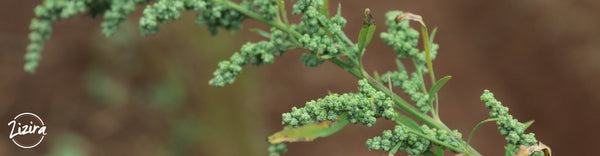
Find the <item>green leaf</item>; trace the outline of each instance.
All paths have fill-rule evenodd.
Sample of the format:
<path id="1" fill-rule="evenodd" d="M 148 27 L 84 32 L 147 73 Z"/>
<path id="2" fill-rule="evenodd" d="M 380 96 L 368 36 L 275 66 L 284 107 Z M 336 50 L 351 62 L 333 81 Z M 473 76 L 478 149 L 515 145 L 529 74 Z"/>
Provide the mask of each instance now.
<path id="1" fill-rule="evenodd" d="M 341 3 L 338 3 L 338 7 L 336 16 L 341 16 Z"/>
<path id="2" fill-rule="evenodd" d="M 402 60 L 396 59 L 396 64 L 398 68 L 399 72 L 406 71 L 405 67 L 401 61 Z"/>
<path id="3" fill-rule="evenodd" d="M 334 122 L 328 120 L 318 123 L 309 124 L 296 128 L 290 129 L 286 129 L 278 132 L 268 137 L 268 141 L 272 144 L 282 143 L 287 142 L 308 142 L 320 137 L 326 137 L 342 129 L 349 122 L 345 116 L 345 115 L 338 118 L 338 121 Z"/>
<path id="4" fill-rule="evenodd" d="M 375 81 L 379 82 L 380 84 L 382 81 L 378 72 L 376 71 L 374 71 L 374 77 Z"/>
<path id="5" fill-rule="evenodd" d="M 434 84 L 430 90 L 429 94 L 430 100 L 431 101 L 433 101 L 433 99 L 437 93 L 441 88 L 442 87 L 444 86 L 447 81 L 451 79 L 451 76 L 447 76 L 439 80 Z"/>
<path id="6" fill-rule="evenodd" d="M 436 155 L 439 156 L 443 156 L 444 151 L 443 147 L 439 145 L 435 145 L 436 147 L 435 146 L 436 151 Z"/>
<path id="7" fill-rule="evenodd" d="M 426 151 L 421 155 L 426 156 L 436 156 L 435 153 L 434 153 L 430 150 Z"/>
<path id="8" fill-rule="evenodd" d="M 252 28 L 254 29 L 250 29 L 250 31 L 254 32 L 262 36 L 267 38 L 271 38 L 271 34 L 262 30 L 257 28 Z"/>
<path id="9" fill-rule="evenodd" d="M 525 123 L 524 124 L 524 129 L 526 129 L 531 126 L 534 122 L 534 120 L 531 120 Z"/>
<path id="10" fill-rule="evenodd" d="M 365 47 L 369 44 L 372 38 L 376 28 L 377 27 L 373 24 L 366 27 L 361 28 L 359 35 L 358 44 L 358 46 L 359 50 L 364 51 Z"/>
<path id="11" fill-rule="evenodd" d="M 429 43 L 428 43 L 430 48 L 431 48 L 434 41 L 434 38 L 437 31 L 437 27 L 435 28 L 434 28 L 430 35 L 429 39 Z"/>
<path id="12" fill-rule="evenodd" d="M 364 52 L 364 48 L 369 44 L 374 34 L 376 27 L 374 23 L 374 20 L 371 14 L 370 15 L 370 11 L 367 7 L 367 9 L 365 9 L 365 20 L 363 23 L 363 29 L 362 27 L 359 33 L 358 44 L 357 42 L 358 47 L 361 52 L 361 57 Z"/>
<path id="13" fill-rule="evenodd" d="M 396 154 L 396 153 L 399 149 L 399 147 L 403 144 L 397 143 L 396 144 L 396 145 L 389 151 L 388 156 L 392 156 Z"/>
<path id="14" fill-rule="evenodd" d="M 323 4 L 323 6 L 319 11 L 321 14 L 326 16 L 329 17 L 329 13 L 328 0 L 322 0 Z"/>
<path id="15" fill-rule="evenodd" d="M 366 47 L 371 41 L 373 36 L 376 29 L 376 25 L 374 23 L 370 25 L 369 25 L 367 33 L 365 45 L 364 47 Z"/>
<path id="16" fill-rule="evenodd" d="M 507 144 L 509 145 L 505 146 L 505 156 L 515 156 L 517 153 L 516 152 L 518 148 L 516 145 L 512 144 Z"/>

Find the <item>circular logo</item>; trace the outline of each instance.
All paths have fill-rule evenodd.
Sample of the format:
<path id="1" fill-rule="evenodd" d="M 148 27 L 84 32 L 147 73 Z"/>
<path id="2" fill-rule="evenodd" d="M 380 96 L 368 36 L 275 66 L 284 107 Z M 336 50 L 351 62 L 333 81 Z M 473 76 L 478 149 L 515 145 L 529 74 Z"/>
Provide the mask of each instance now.
<path id="1" fill-rule="evenodd" d="M 26 112 L 18 115 L 11 121 L 8 124 L 9 127 L 12 127 L 9 137 L 16 145 L 22 148 L 32 148 L 40 144 L 44 138 L 45 134 L 47 136 L 46 129 L 47 128 L 41 118 L 33 113 Z"/>

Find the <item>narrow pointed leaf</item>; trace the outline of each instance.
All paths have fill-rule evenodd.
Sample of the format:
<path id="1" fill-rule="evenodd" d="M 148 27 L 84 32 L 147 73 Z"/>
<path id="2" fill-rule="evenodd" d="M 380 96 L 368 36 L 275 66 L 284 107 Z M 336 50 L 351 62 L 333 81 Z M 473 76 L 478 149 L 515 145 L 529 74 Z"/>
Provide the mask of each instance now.
<path id="1" fill-rule="evenodd" d="M 267 38 L 271 38 L 271 34 L 262 30 L 257 28 L 252 28 L 254 29 L 249 30 L 256 33 L 262 36 Z"/>
<path id="2" fill-rule="evenodd" d="M 505 156 L 515 156 L 517 152 L 514 151 L 517 149 L 519 148 L 516 145 L 512 144 L 507 144 L 509 145 L 505 146 Z"/>
<path id="3" fill-rule="evenodd" d="M 340 16 L 341 16 L 341 3 L 338 3 L 338 5 L 337 14 L 335 15 Z"/>
<path id="4" fill-rule="evenodd" d="M 308 142 L 320 137 L 326 137 L 342 129 L 346 125 L 350 122 L 345 117 L 341 117 L 335 122 L 327 121 L 323 121 L 323 122 L 305 125 L 297 128 L 290 129 L 286 129 L 278 132 L 268 137 L 268 141 L 272 144 L 282 143 L 287 142 Z"/>
<path id="5" fill-rule="evenodd" d="M 363 48 L 367 46 L 371 41 L 373 37 L 374 33 L 376 29 L 376 25 L 374 23 L 370 25 L 367 31 L 366 41 Z"/>
<path id="6" fill-rule="evenodd" d="M 434 43 L 434 38 L 437 31 L 437 27 L 435 28 L 434 28 L 430 35 L 429 39 L 429 43 L 428 43 L 430 48 L 431 48 L 433 43 Z"/>
<path id="7" fill-rule="evenodd" d="M 434 153 L 430 150 L 429 150 L 425 152 L 424 151 L 423 156 L 436 156 L 435 153 Z"/>
<path id="8" fill-rule="evenodd" d="M 444 150 L 442 146 L 438 145 L 437 144 L 435 148 L 436 150 L 436 155 L 439 156 L 443 156 L 444 152 Z"/>
<path id="9" fill-rule="evenodd" d="M 399 149 L 400 145 L 403 145 L 399 143 L 395 143 L 397 144 L 389 151 L 388 156 L 392 156 L 396 154 L 396 153 Z"/>
<path id="10" fill-rule="evenodd" d="M 406 71 L 405 67 L 402 62 L 398 59 L 396 59 L 396 64 L 398 68 L 399 72 Z"/>
<path id="11" fill-rule="evenodd" d="M 525 123 L 524 124 L 524 129 L 526 129 L 531 126 L 534 122 L 534 120 L 531 120 Z"/>
<path id="12" fill-rule="evenodd" d="M 376 71 L 374 71 L 374 79 L 378 82 L 382 82 L 382 81 L 378 72 Z"/>
<path id="13" fill-rule="evenodd" d="M 447 81 L 451 79 L 451 76 L 447 76 L 439 80 L 434 84 L 430 90 L 429 94 L 430 100 L 434 98 L 438 91 L 444 86 Z"/>
<path id="14" fill-rule="evenodd" d="M 374 34 L 376 28 L 377 27 L 373 24 L 366 27 L 361 28 L 359 35 L 358 44 L 358 49 L 362 51 L 370 42 Z"/>
<path id="15" fill-rule="evenodd" d="M 364 48 L 369 44 L 374 34 L 376 27 L 374 23 L 374 20 L 371 14 L 369 8 L 365 9 L 365 18 L 363 24 L 363 29 L 362 27 L 359 33 L 358 44 L 357 42 L 358 47 L 361 52 L 361 56 L 362 56 L 362 52 L 364 52 Z"/>

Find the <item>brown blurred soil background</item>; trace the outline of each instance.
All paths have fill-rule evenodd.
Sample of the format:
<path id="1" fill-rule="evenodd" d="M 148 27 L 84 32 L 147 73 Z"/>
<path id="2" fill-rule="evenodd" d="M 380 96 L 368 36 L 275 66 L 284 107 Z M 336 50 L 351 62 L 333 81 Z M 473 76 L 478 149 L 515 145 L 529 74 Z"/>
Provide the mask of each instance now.
<path id="1" fill-rule="evenodd" d="M 41 0 L 2 0 L 0 6 L 0 123 L 7 123 L 20 112 L 33 112 L 40 116 L 48 127 L 48 135 L 40 145 L 32 149 L 22 149 L 14 145 L 7 137 L 10 131 L 9 126 L 0 126 L 0 155 L 197 155 L 218 156 L 267 154 L 267 136 L 281 129 L 281 113 L 288 112 L 294 106 L 301 107 L 307 101 L 325 96 L 329 92 L 340 93 L 357 91 L 357 79 L 329 62 L 317 68 L 303 67 L 299 61 L 302 51 L 291 51 L 276 59 L 273 65 L 247 66 L 234 84 L 221 88 L 208 87 L 208 82 L 218 61 L 226 59 L 248 41 L 258 41 L 264 38 L 247 31 L 251 28 L 269 28 L 262 24 L 248 20 L 237 34 L 224 31 L 212 38 L 205 27 L 194 26 L 194 12 L 186 12 L 180 20 L 164 25 L 158 34 L 141 38 L 137 22 L 141 14 L 141 5 L 113 37 L 107 38 L 100 34 L 100 20 L 81 15 L 54 23 L 52 37 L 45 43 L 42 62 L 34 75 L 25 73 L 22 67 L 34 5 L 41 4 Z M 429 27 L 439 27 L 435 40 L 440 46 L 439 54 L 433 65 L 437 76 L 452 75 L 452 79 L 440 92 L 441 119 L 451 128 L 460 130 L 466 136 L 476 124 L 488 117 L 488 111 L 478 99 L 484 89 L 492 90 L 498 99 L 510 108 L 510 113 L 521 121 L 536 120 L 527 132 L 535 132 L 537 138 L 551 147 L 555 155 L 593 155 L 598 152 L 600 98 L 600 0 L 514 0 L 492 1 L 469 0 L 447 1 L 405 1 L 379 0 L 375 1 L 342 1 L 342 14 L 349 22 L 344 31 L 354 40 L 362 24 L 362 10 L 367 7 L 371 9 L 378 25 L 377 34 L 387 29 L 383 23 L 383 15 L 390 10 L 402 10 L 422 15 Z M 379 135 L 383 130 L 394 128 L 390 121 L 379 120 L 372 128 L 352 125 L 331 136 L 308 143 L 289 144 L 287 155 L 385 155 L 385 152 L 370 152 L 365 146 L 366 139 Z M 395 68 L 393 48 L 387 47 L 377 36 L 368 47 L 364 62 L 368 71 L 376 70 L 382 73 Z M 503 155 L 506 142 L 499 134 L 494 124 L 486 124 L 476 132 L 471 144 L 484 155 Z M 331 1 L 330 5 L 335 6 L 340 1 Z"/>

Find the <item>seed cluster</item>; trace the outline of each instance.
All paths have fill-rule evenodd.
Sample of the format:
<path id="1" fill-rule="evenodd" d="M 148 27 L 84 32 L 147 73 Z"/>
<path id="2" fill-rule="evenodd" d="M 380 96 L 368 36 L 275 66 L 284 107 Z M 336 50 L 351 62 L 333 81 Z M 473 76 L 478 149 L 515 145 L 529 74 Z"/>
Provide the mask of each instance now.
<path id="1" fill-rule="evenodd" d="M 94 0 L 45 0 L 43 4 L 37 6 L 34 10 L 36 17 L 32 21 L 30 26 L 31 32 L 29 36 L 31 42 L 27 48 L 27 53 L 25 56 L 26 63 L 24 67 L 27 72 L 33 73 L 38 64 L 41 57 L 40 53 L 42 49 L 44 41 L 50 37 L 52 28 L 51 23 L 60 19 L 70 18 L 87 10 L 92 17 L 103 16 L 102 29 L 102 33 L 106 36 L 110 36 L 117 32 L 120 27 L 120 23 L 124 21 L 128 15 L 135 11 L 137 4 L 143 4 L 148 2 L 148 0 L 102 0 L 98 1 Z M 213 36 L 218 33 L 218 27 L 228 30 L 237 31 L 242 27 L 242 22 L 247 16 L 226 6 L 225 1 L 201 0 L 158 0 L 156 3 L 147 5 L 143 12 L 143 16 L 139 19 L 140 30 L 143 35 L 148 35 L 156 33 L 160 30 L 159 24 L 166 24 L 181 17 L 181 12 L 185 10 L 189 10 L 197 12 L 197 18 L 195 23 L 199 25 L 206 25 Z M 251 2 L 243 2 L 239 5 L 263 16 L 268 19 L 273 19 L 277 14 L 277 5 L 275 0 L 255 0 Z"/>
<path id="2" fill-rule="evenodd" d="M 43 4 L 36 6 L 34 11 L 36 18 L 32 19 L 31 23 L 29 27 L 31 31 L 29 35 L 30 43 L 27 47 L 27 52 L 25 56 L 26 62 L 24 66 L 24 70 L 28 72 L 33 73 L 38 65 L 41 58 L 41 54 L 40 53 L 43 47 L 44 42 L 50 37 L 52 30 L 51 24 L 55 21 L 65 18 L 70 18 L 74 16 L 79 13 L 84 12 L 86 8 L 86 1 L 74 0 L 45 0 Z"/>
<path id="3" fill-rule="evenodd" d="M 394 130 L 387 130 L 383 131 L 382 136 L 377 136 L 373 138 L 366 141 L 366 145 L 369 150 L 380 150 L 389 151 L 395 148 L 400 151 L 407 151 L 408 154 L 412 156 L 423 154 L 423 153 L 431 148 L 433 144 L 431 141 L 426 138 L 413 133 L 405 126 L 401 125 L 397 125 Z M 423 135 L 436 139 L 452 146 L 459 147 L 460 144 L 456 138 L 460 138 L 461 134 L 457 131 L 449 132 L 445 130 L 439 130 L 431 129 L 427 126 L 423 124 L 418 131 L 421 131 Z"/>
<path id="4" fill-rule="evenodd" d="M 411 100 L 414 101 L 416 106 L 420 108 L 421 111 L 425 113 L 431 110 L 431 105 L 429 104 L 430 100 L 429 94 L 424 93 L 421 89 L 422 82 L 424 83 L 422 78 L 417 72 L 413 72 L 410 78 L 405 70 L 400 72 L 395 71 L 386 73 L 382 76 L 382 80 L 386 85 L 391 81 L 393 86 L 400 88 L 408 95 L 409 95 Z"/>
<path id="5" fill-rule="evenodd" d="M 393 101 L 382 92 L 376 90 L 369 84 L 367 80 L 359 80 L 359 93 L 331 94 L 321 99 L 310 101 L 305 104 L 305 107 L 299 108 L 293 107 L 291 112 L 282 114 L 282 124 L 287 125 L 293 128 L 312 123 L 326 121 L 326 120 L 335 121 L 343 114 L 347 114 L 347 118 L 352 124 L 360 123 L 369 127 L 375 124 L 377 118 L 382 117 L 386 119 L 392 119 L 396 114 L 393 108 Z"/>
<path id="6" fill-rule="evenodd" d="M 339 56 L 340 52 L 348 53 L 351 49 L 341 37 L 343 33 L 341 29 L 345 26 L 347 22 L 341 15 L 341 10 L 338 9 L 338 13 L 329 19 L 327 14 L 319 11 L 323 6 L 323 2 L 319 0 L 299 0 L 294 6 L 293 14 L 303 14 L 300 23 L 297 25 L 292 26 L 294 31 L 298 32 L 303 35 L 298 40 L 302 47 L 312 52 L 304 54 L 301 59 L 302 64 L 309 67 L 316 67 L 324 62 L 328 58 Z"/>
<path id="7" fill-rule="evenodd" d="M 234 82 L 237 75 L 242 71 L 242 67 L 250 63 L 254 65 L 271 64 L 274 62 L 274 56 L 281 56 L 287 50 L 293 48 L 301 48 L 309 50 L 311 53 L 304 53 L 300 59 L 301 63 L 305 66 L 310 67 L 316 67 L 324 63 L 326 59 L 339 56 L 341 51 L 348 56 L 356 56 L 351 54 L 356 54 L 355 48 L 349 47 L 341 37 L 343 33 L 341 29 L 345 26 L 347 22 L 341 15 L 341 10 L 338 9 L 338 13 L 334 16 L 330 18 L 325 14 L 319 11 L 323 6 L 323 2 L 319 0 L 301 0 L 294 4 L 292 14 L 302 14 L 300 23 L 296 24 L 290 24 L 291 30 L 301 34 L 300 38 L 295 38 L 289 34 L 282 31 L 276 28 L 271 28 L 270 41 L 261 41 L 257 43 L 248 43 L 242 47 L 240 53 L 235 53 L 229 60 L 220 62 L 217 68 L 213 74 L 214 78 L 209 81 L 209 85 L 220 87 Z M 256 11 L 264 15 L 274 13 L 272 16 L 276 16 L 278 7 L 270 5 L 276 5 L 275 1 L 253 1 L 252 6 L 260 8 Z M 270 4 L 266 6 L 260 6 L 256 4 Z"/>
<path id="8" fill-rule="evenodd" d="M 261 41 L 254 43 L 249 42 L 243 45 L 239 53 L 237 52 L 231 56 L 230 60 L 222 61 L 219 63 L 218 68 L 213 72 L 214 77 L 209 81 L 210 86 L 222 87 L 227 84 L 232 84 L 235 80 L 237 75 L 241 73 L 242 67 L 250 63 L 250 64 L 257 65 L 270 64 L 274 63 L 274 56 L 281 56 L 285 51 L 294 46 L 291 42 L 286 39 L 289 39 L 288 35 L 279 30 L 275 28 L 271 28 L 271 39 L 268 41 Z"/>
<path id="9" fill-rule="evenodd" d="M 107 8 L 102 10 L 98 10 L 97 9 L 98 13 L 103 12 L 103 16 L 104 20 L 101 25 L 102 27 L 102 33 L 106 36 L 110 36 L 114 34 L 120 27 L 120 23 L 124 21 L 128 15 L 135 11 L 136 7 L 135 8 L 136 4 L 144 3 L 148 0 L 122 0 L 120 1 L 116 0 L 111 1 L 105 1 Z M 90 8 L 94 8 L 91 5 Z M 95 3 L 100 3 L 99 1 Z"/>
<path id="10" fill-rule="evenodd" d="M 481 96 L 481 100 L 485 103 L 486 108 L 490 109 L 490 114 L 489 112 L 490 117 L 499 119 L 495 122 L 499 125 L 498 129 L 501 135 L 505 136 L 508 143 L 515 145 L 524 145 L 529 146 L 533 145 L 537 143 L 534 133 L 530 133 L 526 134 L 524 133 L 526 126 L 522 123 L 515 119 L 514 119 L 512 115 L 508 114 L 509 109 L 501 104 L 501 102 L 495 99 L 493 94 L 489 90 L 485 90 Z"/>
<path id="11" fill-rule="evenodd" d="M 410 57 L 414 57 L 420 52 L 416 47 L 418 43 L 419 36 L 419 32 L 411 28 L 407 19 L 398 23 L 395 22 L 396 17 L 404 13 L 400 11 L 391 11 L 385 14 L 386 18 L 386 25 L 389 27 L 387 32 L 382 32 L 380 36 L 382 40 L 390 46 L 394 47 L 394 49 L 397 53 L 399 58 L 404 59 Z"/>
<path id="12" fill-rule="evenodd" d="M 143 35 L 154 34 L 160 30 L 159 22 L 165 24 L 171 21 L 179 19 L 183 10 L 191 10 L 197 12 L 196 24 L 201 26 L 205 24 L 212 35 L 216 35 L 219 27 L 229 30 L 238 31 L 242 26 L 242 22 L 246 17 L 241 13 L 227 7 L 223 2 L 207 0 L 160 0 L 152 5 L 148 5 L 144 10 L 144 16 L 140 20 L 140 29 Z M 251 4 L 246 2 L 241 4 L 244 7 L 251 7 Z"/>

